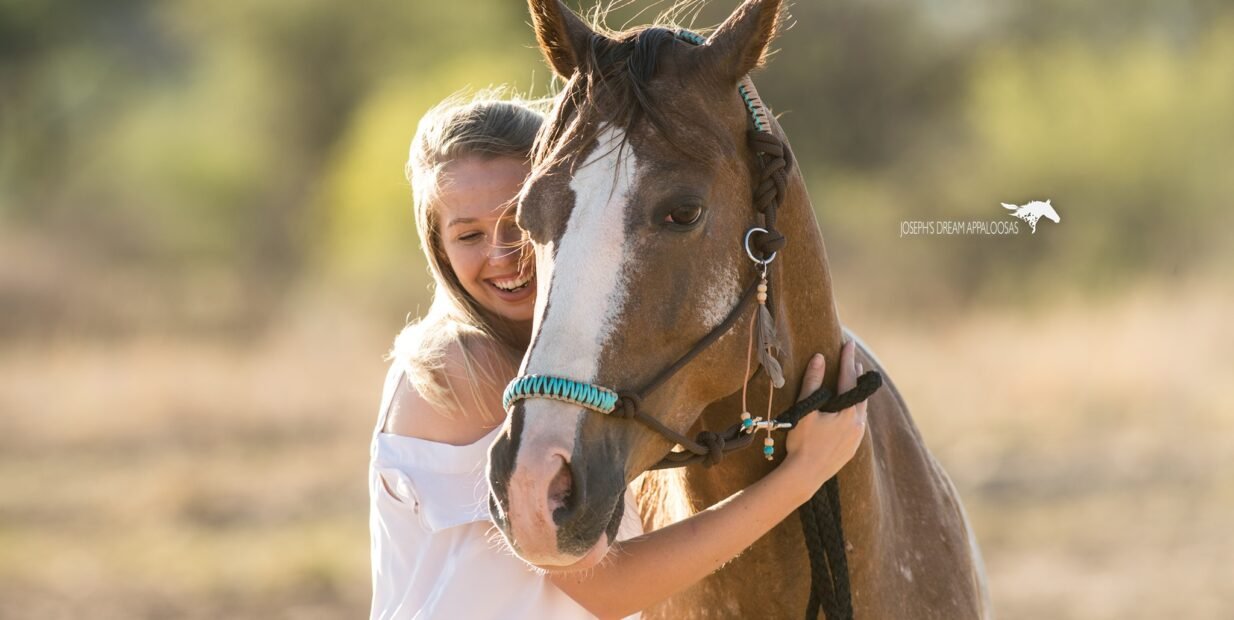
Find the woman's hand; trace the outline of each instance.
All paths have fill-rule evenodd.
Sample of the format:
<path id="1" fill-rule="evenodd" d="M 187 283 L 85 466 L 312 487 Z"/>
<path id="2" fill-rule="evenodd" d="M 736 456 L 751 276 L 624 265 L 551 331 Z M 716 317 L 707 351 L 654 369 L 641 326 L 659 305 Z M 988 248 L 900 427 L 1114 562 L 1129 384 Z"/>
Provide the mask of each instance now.
<path id="1" fill-rule="evenodd" d="M 807 498 L 840 470 L 854 455 L 865 433 L 868 402 L 864 401 L 835 414 L 825 414 L 816 411 L 806 414 L 788 434 L 786 445 L 788 454 L 779 470 L 789 470 L 794 479 L 799 480 Z M 855 343 L 851 340 L 841 348 L 838 387 L 841 393 L 855 387 L 857 378 L 863 371 L 862 365 L 855 363 Z M 816 354 L 811 360 L 803 377 L 799 399 L 804 399 L 822 385 L 826 364 L 822 354 Z"/>

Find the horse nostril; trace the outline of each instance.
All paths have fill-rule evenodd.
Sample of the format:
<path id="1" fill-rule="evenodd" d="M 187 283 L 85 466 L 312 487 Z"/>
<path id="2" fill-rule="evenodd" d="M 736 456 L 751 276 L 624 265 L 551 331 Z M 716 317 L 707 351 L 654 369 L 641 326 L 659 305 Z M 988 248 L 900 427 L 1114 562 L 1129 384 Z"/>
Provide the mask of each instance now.
<path id="1" fill-rule="evenodd" d="M 561 517 L 570 512 L 573 506 L 573 477 L 569 465 L 564 458 L 560 457 L 561 465 L 549 484 L 547 501 L 549 511 L 554 517 L 554 521 L 559 521 Z"/>

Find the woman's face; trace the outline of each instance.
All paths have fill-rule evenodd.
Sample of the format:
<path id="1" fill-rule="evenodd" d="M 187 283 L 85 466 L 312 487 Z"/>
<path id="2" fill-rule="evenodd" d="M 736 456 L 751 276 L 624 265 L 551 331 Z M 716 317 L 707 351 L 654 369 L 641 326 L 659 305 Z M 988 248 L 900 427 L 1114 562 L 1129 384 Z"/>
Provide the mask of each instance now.
<path id="1" fill-rule="evenodd" d="M 514 210 L 510 207 L 529 171 L 528 163 L 512 158 L 502 157 L 491 159 L 467 157 L 447 164 L 443 172 L 443 183 L 437 199 L 439 233 L 448 262 L 465 290 L 484 308 L 509 320 L 522 322 L 532 320 L 536 287 L 534 261 L 529 260 L 520 268 L 520 249 L 521 233 L 514 221 Z"/>

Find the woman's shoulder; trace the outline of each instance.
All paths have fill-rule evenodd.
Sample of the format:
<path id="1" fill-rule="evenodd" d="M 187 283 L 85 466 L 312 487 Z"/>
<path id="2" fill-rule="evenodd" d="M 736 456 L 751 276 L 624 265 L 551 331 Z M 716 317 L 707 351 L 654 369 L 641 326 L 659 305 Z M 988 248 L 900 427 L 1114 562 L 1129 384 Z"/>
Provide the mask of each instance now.
<path id="1" fill-rule="evenodd" d="M 407 368 L 419 362 L 415 359 L 395 359 L 393 363 L 403 367 L 394 389 L 384 432 L 454 445 L 465 445 L 473 443 L 484 436 L 503 420 L 500 410 L 500 399 L 487 385 L 476 385 L 474 368 L 476 364 L 487 364 L 495 354 L 484 341 L 473 343 L 459 338 L 443 345 L 433 359 L 431 368 Z M 424 394 L 424 382 L 411 381 L 408 370 L 432 376 L 434 387 L 439 390 L 438 398 L 431 398 Z"/>

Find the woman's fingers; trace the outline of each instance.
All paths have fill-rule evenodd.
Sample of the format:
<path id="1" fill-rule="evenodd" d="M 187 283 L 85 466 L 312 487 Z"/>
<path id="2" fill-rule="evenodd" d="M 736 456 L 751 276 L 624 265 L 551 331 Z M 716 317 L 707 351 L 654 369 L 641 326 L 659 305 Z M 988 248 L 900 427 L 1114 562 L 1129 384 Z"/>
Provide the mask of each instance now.
<path id="1" fill-rule="evenodd" d="M 856 379 L 864 370 L 864 366 L 856 361 L 855 342 L 850 340 L 842 350 L 841 359 L 840 375 L 838 381 L 840 391 L 844 392 L 856 387 Z M 851 420 L 854 431 L 861 430 L 855 438 L 859 439 L 859 434 L 864 432 L 863 428 L 865 424 L 868 399 L 864 399 L 855 405 L 840 412 L 840 417 Z"/>
<path id="2" fill-rule="evenodd" d="M 851 340 L 841 348 L 838 387 L 841 393 L 850 390 L 856 386 L 855 353 L 855 342 Z"/>
<path id="3" fill-rule="evenodd" d="M 862 400 L 857 406 L 858 414 L 860 423 L 864 424 L 867 413 L 868 398 Z M 859 362 L 856 369 L 858 377 L 859 376 L 864 373 L 864 368 L 863 364 Z"/>
<path id="4" fill-rule="evenodd" d="M 822 386 L 826 367 L 824 357 L 820 354 L 815 354 L 810 360 L 802 379 L 801 388 L 798 400 L 802 400 L 817 390 Z"/>
<path id="5" fill-rule="evenodd" d="M 856 385 L 856 379 L 861 373 L 856 364 L 855 342 L 851 340 L 842 346 L 840 354 L 840 362 L 838 382 L 839 391 L 843 392 L 853 389 Z M 798 400 L 804 399 L 822 386 L 826 370 L 826 363 L 822 354 L 816 354 L 811 357 L 803 376 Z"/>
<path id="6" fill-rule="evenodd" d="M 840 354 L 840 364 L 838 382 L 839 391 L 843 392 L 853 389 L 856 385 L 856 379 L 864 370 L 864 366 L 856 361 L 856 349 L 855 342 L 851 340 L 842 346 Z M 798 400 L 803 400 L 818 389 L 822 385 L 826 369 L 826 364 L 824 358 L 821 354 L 816 354 L 811 357 L 803 376 Z M 839 417 L 852 418 L 858 426 L 864 425 L 867 407 L 867 399 L 841 412 Z"/>

